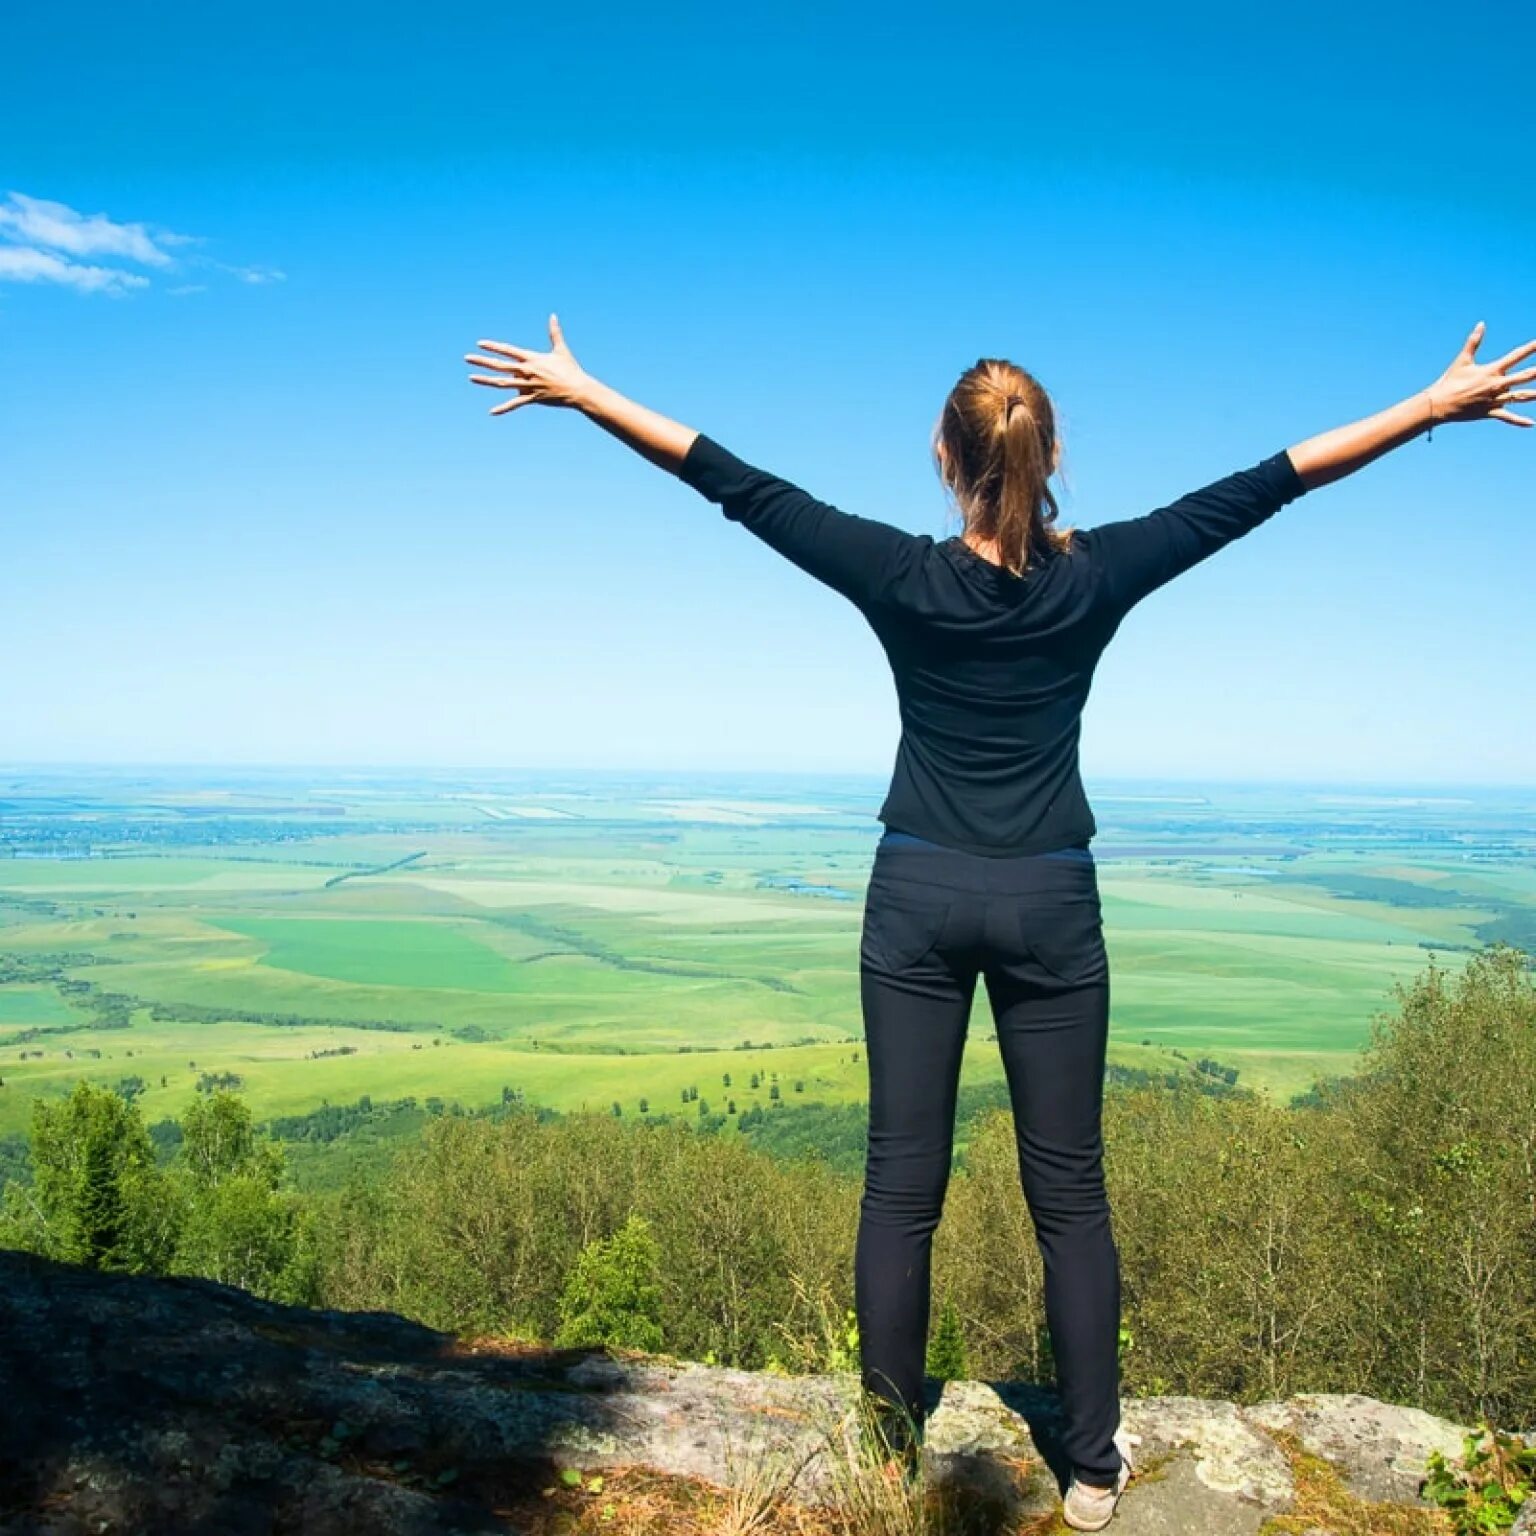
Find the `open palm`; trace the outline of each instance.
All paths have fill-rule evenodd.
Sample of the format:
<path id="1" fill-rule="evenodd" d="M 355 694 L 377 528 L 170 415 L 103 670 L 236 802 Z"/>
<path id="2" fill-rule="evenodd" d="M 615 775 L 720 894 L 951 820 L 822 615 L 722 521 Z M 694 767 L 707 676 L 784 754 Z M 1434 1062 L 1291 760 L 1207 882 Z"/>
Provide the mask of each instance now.
<path id="1" fill-rule="evenodd" d="M 518 396 L 491 407 L 490 414 L 503 414 L 530 403 L 569 407 L 579 404 L 591 381 L 567 346 L 556 315 L 549 316 L 550 350 L 545 352 L 492 340 L 481 340 L 476 344 L 492 357 L 477 353 L 465 354 L 466 363 L 493 371 L 489 374 L 472 374 L 469 382 L 491 388 L 519 391 Z"/>
<path id="2" fill-rule="evenodd" d="M 1536 400 L 1536 390 L 1515 387 L 1536 380 L 1536 366 L 1513 374 L 1507 370 L 1536 353 L 1536 339 L 1516 348 L 1494 362 L 1479 364 L 1475 355 L 1486 328 L 1480 321 L 1473 329 L 1460 351 L 1430 390 L 1435 422 L 1497 419 L 1521 427 L 1536 425 L 1531 419 L 1508 410 L 1508 404 Z"/>

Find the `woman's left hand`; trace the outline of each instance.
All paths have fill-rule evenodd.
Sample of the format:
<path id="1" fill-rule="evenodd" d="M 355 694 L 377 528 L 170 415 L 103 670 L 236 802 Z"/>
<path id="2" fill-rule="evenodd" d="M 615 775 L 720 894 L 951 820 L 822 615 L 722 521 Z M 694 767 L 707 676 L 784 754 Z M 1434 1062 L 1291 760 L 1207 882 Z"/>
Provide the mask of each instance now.
<path id="1" fill-rule="evenodd" d="M 504 414 L 530 402 L 571 408 L 584 404 L 594 382 L 580 366 L 566 344 L 556 314 L 549 316 L 551 351 L 544 352 L 491 340 L 479 340 L 478 346 L 496 357 L 470 353 L 464 358 L 468 364 L 493 370 L 492 374 L 471 374 L 470 382 L 491 388 L 519 390 L 518 396 L 491 407 L 490 414 Z"/>
<path id="2" fill-rule="evenodd" d="M 1433 423 L 1495 419 L 1520 427 L 1532 427 L 1533 421 L 1506 408 L 1510 404 L 1536 400 L 1536 390 L 1513 387 L 1536 380 L 1536 366 L 1512 374 L 1509 369 L 1536 353 L 1536 339 L 1489 363 L 1477 363 L 1476 353 L 1485 333 L 1485 323 L 1477 322 L 1460 351 L 1429 390 Z"/>

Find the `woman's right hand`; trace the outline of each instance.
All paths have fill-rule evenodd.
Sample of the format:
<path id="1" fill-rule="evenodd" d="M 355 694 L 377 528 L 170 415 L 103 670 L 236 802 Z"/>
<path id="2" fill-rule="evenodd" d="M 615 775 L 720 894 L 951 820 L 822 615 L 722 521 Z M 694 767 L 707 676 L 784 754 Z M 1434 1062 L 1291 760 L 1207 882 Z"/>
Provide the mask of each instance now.
<path id="1" fill-rule="evenodd" d="M 1495 419 L 1526 428 L 1536 423 L 1505 408 L 1512 403 L 1536 400 L 1536 390 L 1516 387 L 1536 379 L 1536 366 L 1511 374 L 1507 370 L 1536 352 L 1536 339 L 1516 348 L 1494 362 L 1478 364 L 1475 355 L 1486 329 L 1480 320 L 1455 358 L 1429 390 L 1433 423 Z"/>

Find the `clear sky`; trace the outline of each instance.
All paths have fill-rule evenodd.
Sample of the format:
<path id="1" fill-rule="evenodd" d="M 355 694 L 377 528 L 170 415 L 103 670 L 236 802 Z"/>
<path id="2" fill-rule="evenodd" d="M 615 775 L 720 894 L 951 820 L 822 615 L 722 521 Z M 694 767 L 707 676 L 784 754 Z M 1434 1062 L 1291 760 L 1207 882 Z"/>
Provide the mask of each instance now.
<path id="1" fill-rule="evenodd" d="M 587 369 L 840 506 L 939 537 L 954 531 L 928 458 L 928 432 L 948 387 L 981 354 L 1007 355 L 1035 372 L 1058 403 L 1067 459 L 1066 523 L 1125 517 L 1430 384 L 1480 318 L 1486 359 L 1536 335 L 1536 182 L 1529 145 L 1536 9 L 1482 6 L 763 5 L 142 3 L 6 6 L 0 27 L 0 761 L 256 762 L 888 770 L 898 727 L 884 656 L 856 612 L 682 486 L 573 414 L 532 407 L 493 420 L 460 358 L 482 336 L 544 346 L 551 309 Z M 1536 783 L 1535 432 L 1487 423 L 1445 429 L 1302 501 L 1146 601 L 1124 624 L 1101 665 L 1083 729 L 1085 775 Z"/>

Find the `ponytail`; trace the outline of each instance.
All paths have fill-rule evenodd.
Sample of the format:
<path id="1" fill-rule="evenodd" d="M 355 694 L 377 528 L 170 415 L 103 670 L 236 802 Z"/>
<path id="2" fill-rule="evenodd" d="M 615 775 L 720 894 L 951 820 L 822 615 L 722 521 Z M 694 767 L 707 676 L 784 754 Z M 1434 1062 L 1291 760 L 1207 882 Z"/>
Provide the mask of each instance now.
<path id="1" fill-rule="evenodd" d="M 1006 568 L 1018 576 L 1030 565 L 1037 519 L 1047 523 L 1055 519 L 1059 507 L 1048 482 L 1052 472 L 1051 446 L 1045 443 L 1022 395 L 1009 395 L 1002 406 L 1001 439 L 1001 468 L 994 536 Z M 1048 513 L 1041 513 L 1042 506 L 1050 508 Z"/>
<path id="2" fill-rule="evenodd" d="M 1003 566 L 1016 577 L 1024 574 L 1040 554 L 1067 549 L 1071 532 L 1054 527 L 1059 505 L 1049 483 L 1055 469 L 1056 443 L 1054 413 L 1049 396 L 1032 375 L 1006 360 L 982 358 L 962 375 L 947 398 L 933 437 L 936 467 L 962 514 L 967 532 L 995 543 Z"/>

